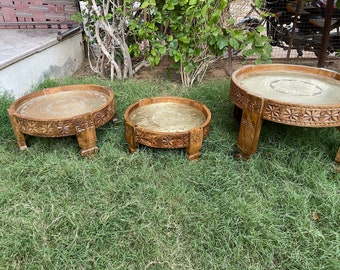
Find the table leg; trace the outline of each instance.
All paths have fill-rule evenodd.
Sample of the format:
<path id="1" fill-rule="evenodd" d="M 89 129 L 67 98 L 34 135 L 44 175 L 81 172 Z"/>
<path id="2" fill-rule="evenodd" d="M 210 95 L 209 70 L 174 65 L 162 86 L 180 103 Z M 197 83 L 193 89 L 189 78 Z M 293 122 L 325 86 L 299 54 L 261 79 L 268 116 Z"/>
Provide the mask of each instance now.
<path id="1" fill-rule="evenodd" d="M 238 147 L 240 154 L 241 158 L 246 160 L 252 155 L 256 153 L 263 120 L 261 117 L 263 105 L 260 99 L 258 104 L 253 103 L 243 109 L 238 139 Z"/>
<path id="2" fill-rule="evenodd" d="M 76 135 L 78 143 L 81 149 L 81 155 L 84 157 L 91 157 L 95 155 L 99 150 L 99 149 L 96 145 L 97 138 L 94 123 L 91 115 L 88 116 L 83 118 L 77 121 L 76 121 L 75 125 L 76 131 Z"/>
<path id="3" fill-rule="evenodd" d="M 24 150 L 28 148 L 27 147 L 25 139 L 25 134 L 20 131 L 19 126 L 16 120 L 15 116 L 11 115 L 10 114 L 10 119 L 12 126 L 16 139 L 18 145 L 20 150 Z"/>
<path id="4" fill-rule="evenodd" d="M 198 159 L 200 156 L 201 155 L 200 150 L 202 146 L 203 140 L 203 128 L 199 127 L 191 131 L 189 137 L 189 145 L 186 149 L 187 153 L 187 156 L 189 160 L 198 160 Z"/>
<path id="5" fill-rule="evenodd" d="M 126 124 L 125 126 L 126 132 L 126 140 L 128 144 L 128 150 L 130 153 L 134 153 L 137 149 L 138 147 L 138 143 L 136 139 L 134 128 L 134 127 L 131 126 Z"/>
<path id="6" fill-rule="evenodd" d="M 339 146 L 337 154 L 335 158 L 336 164 L 337 162 L 340 166 L 340 148 Z"/>
<path id="7" fill-rule="evenodd" d="M 339 146 L 338 151 L 335 158 L 335 164 L 336 162 L 335 167 L 335 171 L 338 173 L 340 173 L 340 148 Z M 337 127 L 337 130 L 340 131 L 340 127 Z"/>
<path id="8" fill-rule="evenodd" d="M 76 134 L 76 135 L 78 143 L 81 149 L 81 156 L 86 157 L 91 157 L 98 153 L 99 149 L 96 145 L 96 139 L 97 141 L 95 129 L 89 129 L 83 132 L 79 133 Z"/>
<path id="9" fill-rule="evenodd" d="M 339 147 L 335 160 L 335 171 L 338 173 L 340 173 L 340 147 Z"/>

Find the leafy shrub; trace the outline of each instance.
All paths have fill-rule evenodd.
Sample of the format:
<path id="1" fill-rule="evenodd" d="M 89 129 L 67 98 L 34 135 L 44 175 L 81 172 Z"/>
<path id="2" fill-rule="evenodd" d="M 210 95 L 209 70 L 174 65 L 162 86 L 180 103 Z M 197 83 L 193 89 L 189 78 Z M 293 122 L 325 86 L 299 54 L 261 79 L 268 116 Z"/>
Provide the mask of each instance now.
<path id="1" fill-rule="evenodd" d="M 225 0 L 160 0 L 129 1 L 113 0 L 109 1 L 95 0 L 86 1 L 86 7 L 76 19 L 83 21 L 85 25 L 89 47 L 89 59 L 93 70 L 104 77 L 109 69 L 111 79 L 132 77 L 141 67 L 157 65 L 163 56 L 167 54 L 173 61 L 176 68 L 180 71 L 183 85 L 190 86 L 195 82 L 201 82 L 206 71 L 210 64 L 227 54 L 228 49 L 241 50 L 245 56 L 258 55 L 257 63 L 268 60 L 271 52 L 271 47 L 266 36 L 262 34 L 263 27 L 259 27 L 254 31 L 245 33 L 244 29 L 236 27 L 229 14 L 229 2 Z"/>

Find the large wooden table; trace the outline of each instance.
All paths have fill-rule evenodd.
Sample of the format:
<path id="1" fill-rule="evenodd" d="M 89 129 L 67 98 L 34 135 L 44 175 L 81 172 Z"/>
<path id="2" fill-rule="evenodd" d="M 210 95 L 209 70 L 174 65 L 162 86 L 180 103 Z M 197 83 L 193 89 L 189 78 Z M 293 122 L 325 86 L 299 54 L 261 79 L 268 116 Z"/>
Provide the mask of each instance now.
<path id="1" fill-rule="evenodd" d="M 333 71 L 317 68 L 296 65 L 274 64 L 265 64 L 261 65 L 255 65 L 245 66 L 239 69 L 232 74 L 230 90 L 230 97 L 235 106 L 234 116 L 241 118 L 238 140 L 238 147 L 240 154 L 243 159 L 247 159 L 257 151 L 258 143 L 263 120 L 266 120 L 283 124 L 306 127 L 340 127 L 340 74 Z M 339 163 L 340 161 L 340 147 L 335 159 Z"/>
<path id="2" fill-rule="evenodd" d="M 81 155 L 87 157 L 93 156 L 98 150 L 96 143 L 97 139 L 95 129 L 105 124 L 116 115 L 116 111 L 113 91 L 109 88 L 96 85 L 84 84 L 80 85 L 72 85 L 49 88 L 26 95 L 13 102 L 8 111 L 19 148 L 23 150 L 27 148 L 25 135 L 45 137 L 60 137 L 76 135 L 78 143 L 81 149 Z"/>

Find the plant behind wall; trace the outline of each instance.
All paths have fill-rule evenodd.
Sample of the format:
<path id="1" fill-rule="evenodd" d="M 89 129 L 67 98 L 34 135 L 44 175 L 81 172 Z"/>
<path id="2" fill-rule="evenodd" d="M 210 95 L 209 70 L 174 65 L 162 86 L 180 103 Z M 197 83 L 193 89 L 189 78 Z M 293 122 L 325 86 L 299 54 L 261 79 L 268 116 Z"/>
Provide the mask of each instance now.
<path id="1" fill-rule="evenodd" d="M 225 0 L 174 0 L 116 1 L 90 0 L 82 3 L 82 12 L 73 18 L 84 22 L 88 49 L 90 65 L 93 71 L 103 76 L 109 75 L 111 80 L 131 77 L 142 67 L 157 65 L 162 57 L 166 55 L 172 59 L 175 67 L 180 71 L 182 82 L 185 86 L 190 86 L 196 82 L 201 82 L 206 71 L 210 64 L 222 57 L 227 55 L 228 50 L 241 50 L 245 56 L 257 55 L 256 64 L 270 59 L 271 49 L 267 37 L 261 34 L 264 28 L 260 27 L 252 32 L 247 32 L 243 29 L 235 27 L 234 21 L 229 16 L 229 2 Z"/>

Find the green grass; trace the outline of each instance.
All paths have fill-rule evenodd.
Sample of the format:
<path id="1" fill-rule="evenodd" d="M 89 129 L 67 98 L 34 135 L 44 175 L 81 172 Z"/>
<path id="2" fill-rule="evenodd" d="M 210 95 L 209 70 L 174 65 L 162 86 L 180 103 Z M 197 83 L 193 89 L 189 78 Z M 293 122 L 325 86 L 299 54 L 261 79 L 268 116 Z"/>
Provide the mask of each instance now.
<path id="1" fill-rule="evenodd" d="M 14 99 L 3 95 L 0 100 L 0 269 L 290 269 L 339 269 L 340 255 L 340 206 L 339 177 L 334 168 L 334 160 L 340 141 L 340 135 L 334 128 L 318 129 L 287 126 L 266 122 L 262 130 L 257 154 L 247 161 L 235 160 L 238 127 L 232 116 L 233 108 L 228 96 L 228 81 L 214 81 L 189 89 L 164 81 L 118 81 L 113 83 L 93 77 L 67 79 L 60 81 L 46 81 L 39 89 L 63 84 L 92 83 L 111 86 L 115 93 L 118 121 L 115 125 L 108 123 L 97 130 L 99 153 L 93 160 L 81 158 L 75 137 L 55 138 L 27 137 L 28 151 L 20 152 L 17 146 L 6 110 Z M 129 154 L 126 146 L 123 115 L 126 108 L 132 103 L 142 98 L 161 95 L 173 95 L 191 98 L 205 103 L 212 112 L 211 130 L 202 147 L 202 156 L 198 162 L 187 161 L 185 151 L 181 149 L 172 150 L 156 149 L 141 146 L 135 154 Z"/>

